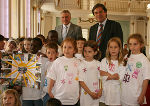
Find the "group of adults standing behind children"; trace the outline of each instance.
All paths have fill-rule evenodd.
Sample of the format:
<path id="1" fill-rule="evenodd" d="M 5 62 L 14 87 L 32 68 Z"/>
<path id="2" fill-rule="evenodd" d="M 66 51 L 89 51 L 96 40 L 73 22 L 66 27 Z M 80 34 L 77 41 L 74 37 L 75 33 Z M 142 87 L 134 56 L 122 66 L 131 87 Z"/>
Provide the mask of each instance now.
<path id="1" fill-rule="evenodd" d="M 118 22 L 111 20 L 110 21 L 107 17 L 107 11 L 106 7 L 102 4 L 97 3 L 94 7 L 93 6 L 92 12 L 98 22 L 98 23 L 92 26 L 91 26 L 89 34 L 89 40 L 93 40 L 97 42 L 99 41 L 99 43 L 98 45 L 102 55 L 100 60 L 105 57 L 105 53 L 107 46 L 107 44 L 110 38 L 114 37 L 118 37 L 120 38 L 122 43 L 123 43 L 123 34 L 121 26 Z M 71 13 L 67 10 L 63 10 L 61 13 L 61 20 L 63 24 L 55 28 L 55 29 L 58 33 L 58 41 L 60 45 L 61 43 L 66 37 L 70 37 L 75 39 L 76 40 L 80 37 L 82 37 L 82 31 L 80 26 L 73 24 L 70 22 L 71 18 Z M 99 37 L 99 30 L 102 29 L 101 33 Z M 67 35 L 66 32 L 66 26 L 67 28 Z"/>

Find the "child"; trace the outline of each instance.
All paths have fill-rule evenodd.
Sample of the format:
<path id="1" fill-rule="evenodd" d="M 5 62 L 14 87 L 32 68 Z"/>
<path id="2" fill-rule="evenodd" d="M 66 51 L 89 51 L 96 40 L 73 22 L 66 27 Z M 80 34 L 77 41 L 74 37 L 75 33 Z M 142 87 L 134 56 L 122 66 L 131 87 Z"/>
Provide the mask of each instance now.
<path id="1" fill-rule="evenodd" d="M 57 57 L 58 55 L 58 47 L 56 43 L 52 42 L 48 43 L 45 47 L 46 47 L 46 56 L 48 57 L 49 61 L 46 63 L 45 68 L 45 72 L 42 73 L 44 73 L 45 83 L 43 89 L 44 96 L 43 99 L 43 106 L 46 106 L 46 103 L 48 99 L 50 99 L 49 95 L 48 94 L 48 89 L 47 85 L 49 84 L 49 78 L 46 77 L 47 73 L 48 73 L 48 69 L 50 69 L 53 62 Z"/>
<path id="2" fill-rule="evenodd" d="M 64 106 L 65 105 L 76 106 L 79 98 L 79 86 L 78 75 L 79 73 L 77 68 L 79 64 L 79 60 L 73 57 L 76 52 L 76 41 L 71 38 L 66 38 L 63 42 L 61 46 L 62 48 L 63 54 L 64 56 L 58 58 L 54 61 L 50 70 L 50 73 L 48 73 L 48 77 L 50 78 L 49 89 L 49 94 L 51 98 L 55 98 L 60 100 Z M 53 88 L 53 92 L 52 90 Z"/>
<path id="3" fill-rule="evenodd" d="M 24 38 L 18 38 L 17 41 L 17 49 L 18 53 L 22 53 L 24 48 Z"/>
<path id="4" fill-rule="evenodd" d="M 7 44 L 5 50 L 6 53 L 12 53 L 18 50 L 16 49 L 17 47 L 16 41 L 12 39 L 9 39 L 7 42 Z"/>
<path id="5" fill-rule="evenodd" d="M 24 41 L 24 47 L 25 51 L 22 52 L 26 53 L 30 53 L 31 51 L 31 42 L 32 38 L 26 38 Z"/>
<path id="6" fill-rule="evenodd" d="M 83 58 L 83 50 L 84 44 L 86 41 L 86 39 L 81 37 L 79 37 L 77 41 L 76 39 L 77 45 L 77 54 L 76 52 L 75 57 L 77 57 L 77 58 L 82 60 Z"/>
<path id="7" fill-rule="evenodd" d="M 139 34 L 132 34 L 128 39 L 127 44 L 128 42 L 129 48 L 131 51 L 126 57 L 125 62 L 126 70 L 124 76 L 124 78 L 122 84 L 122 93 L 121 98 L 122 106 L 127 106 L 131 105 L 138 106 L 142 105 L 144 102 L 145 98 L 144 98 L 148 84 L 148 80 L 150 79 L 150 63 L 146 56 L 142 53 L 141 54 L 141 50 L 144 45 L 144 41 L 141 35 Z"/>
<path id="8" fill-rule="evenodd" d="M 108 42 L 106 52 L 106 58 L 104 58 L 101 62 L 101 73 L 100 71 L 103 81 L 103 89 L 104 93 L 103 95 L 104 99 L 104 103 L 107 105 L 112 106 L 117 106 L 121 105 L 120 100 L 120 91 L 121 93 L 120 86 L 120 80 L 124 79 L 123 78 L 125 68 L 122 63 L 123 63 L 122 48 L 121 40 L 119 38 L 115 37 L 111 38 Z"/>
<path id="9" fill-rule="evenodd" d="M 123 57 L 127 54 L 128 54 L 129 51 L 126 49 L 128 48 L 127 44 L 124 44 L 124 47 L 122 53 L 123 51 Z"/>
<path id="10" fill-rule="evenodd" d="M 62 106 L 61 102 L 59 102 L 61 101 L 55 98 L 52 98 L 48 100 L 46 106 Z"/>
<path id="11" fill-rule="evenodd" d="M 41 91 L 40 90 L 35 88 L 23 87 L 23 95 L 22 93 L 23 102 L 22 106 L 43 106 L 43 102 L 41 98 Z M 33 54 L 37 54 L 42 47 L 42 42 L 40 38 L 33 38 L 31 41 L 31 53 Z M 41 61 L 42 65 L 46 64 L 46 62 L 42 62 Z M 40 58 L 39 59 L 40 61 Z"/>
<path id="12" fill-rule="evenodd" d="M 5 40 L 4 36 L 0 34 L 0 51 L 3 50 L 5 45 L 4 40 Z"/>
<path id="13" fill-rule="evenodd" d="M 58 39 L 58 35 L 57 31 L 53 30 L 51 30 L 48 32 L 47 41 L 48 42 L 52 41 L 58 44 Z M 62 54 L 61 47 L 58 45 L 58 49 L 59 57 L 63 55 Z"/>
<path id="14" fill-rule="evenodd" d="M 101 96 L 102 90 L 101 88 L 100 90 L 100 84 L 98 83 L 100 83 L 99 79 L 100 71 L 100 63 L 101 62 L 97 61 L 99 57 L 100 54 L 98 50 L 98 46 L 96 42 L 92 40 L 85 42 L 84 47 L 84 56 L 85 60 L 82 61 L 79 67 L 79 80 L 80 84 L 83 89 L 81 89 L 80 106 L 99 106 L 99 99 L 97 99 Z"/>
<path id="15" fill-rule="evenodd" d="M 4 92 L 3 93 L 1 99 L 2 97 L 2 106 L 21 106 L 21 104 L 18 93 L 16 93 L 18 92 L 12 89 L 9 89 Z"/>
<path id="16" fill-rule="evenodd" d="M 2 51 L 3 50 L 5 45 L 4 40 L 5 39 L 3 35 L 0 34 L 0 74 L 1 72 L 1 66 L 2 68 L 1 63 Z M 1 84 L 0 86 L 1 88 Z"/>

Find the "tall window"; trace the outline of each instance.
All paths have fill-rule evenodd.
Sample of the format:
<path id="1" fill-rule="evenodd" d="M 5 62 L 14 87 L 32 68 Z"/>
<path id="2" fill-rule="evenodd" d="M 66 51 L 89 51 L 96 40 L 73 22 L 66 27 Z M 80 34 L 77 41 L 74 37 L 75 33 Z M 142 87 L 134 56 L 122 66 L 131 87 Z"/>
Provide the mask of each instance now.
<path id="1" fill-rule="evenodd" d="M 9 38 L 9 0 L 0 0 L 0 34 L 1 34 L 7 38 Z"/>

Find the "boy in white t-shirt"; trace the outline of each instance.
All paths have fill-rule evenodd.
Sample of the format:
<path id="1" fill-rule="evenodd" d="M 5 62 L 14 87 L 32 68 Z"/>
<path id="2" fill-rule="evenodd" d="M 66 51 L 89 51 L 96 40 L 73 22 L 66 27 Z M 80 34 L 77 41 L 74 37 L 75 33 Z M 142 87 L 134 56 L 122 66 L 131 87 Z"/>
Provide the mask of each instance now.
<path id="1" fill-rule="evenodd" d="M 41 91 L 40 90 L 35 88 L 23 87 L 23 91 L 22 98 L 23 99 L 22 104 L 23 102 L 22 106 L 43 106 L 43 103 L 41 97 Z M 42 47 L 42 40 L 41 42 L 40 38 L 33 38 L 31 42 L 31 53 L 36 54 L 37 54 Z M 41 63 L 44 64 L 46 63 Z"/>
<path id="2" fill-rule="evenodd" d="M 43 77 L 44 75 L 43 80 L 44 80 L 43 83 L 44 81 L 43 85 L 44 83 L 43 88 L 43 96 L 44 94 L 43 99 L 43 106 L 46 106 L 46 102 L 50 99 L 48 92 L 48 89 L 49 79 L 46 75 L 48 74 L 49 69 L 50 69 L 53 62 L 57 57 L 58 55 L 58 45 L 56 43 L 52 42 L 51 42 L 47 44 L 46 43 L 45 49 L 46 47 L 46 55 L 49 60 L 45 65 L 45 69 L 43 73 L 44 74 Z"/>

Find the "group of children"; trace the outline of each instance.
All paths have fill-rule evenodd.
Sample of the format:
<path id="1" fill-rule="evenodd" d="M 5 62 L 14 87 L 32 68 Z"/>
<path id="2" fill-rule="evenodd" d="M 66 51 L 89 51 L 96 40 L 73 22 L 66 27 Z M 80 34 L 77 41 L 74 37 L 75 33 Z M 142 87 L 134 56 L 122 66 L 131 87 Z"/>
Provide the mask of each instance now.
<path id="1" fill-rule="evenodd" d="M 68 106 L 66 105 L 73 106 L 88 106 L 99 106 L 99 102 L 100 102 L 106 105 L 113 106 L 138 106 L 145 103 L 145 95 L 148 84 L 150 77 L 150 73 L 149 68 L 150 64 L 148 59 L 141 52 L 141 50 L 144 45 L 144 40 L 140 34 L 132 34 L 128 39 L 127 43 L 131 52 L 129 52 L 124 58 L 122 52 L 122 44 L 119 38 L 115 37 L 110 39 L 107 45 L 106 56 L 101 62 L 99 61 L 100 57 L 100 52 L 98 46 L 96 42 L 91 40 L 87 42 L 84 38 L 80 38 L 76 41 L 71 38 L 67 38 L 62 42 L 61 46 L 62 52 L 62 57 L 58 51 L 59 46 L 55 42 L 51 42 L 43 46 L 45 51 L 46 56 L 48 60 L 47 61 L 45 57 L 41 57 L 43 61 L 42 64 L 43 69 L 42 72 L 41 85 L 42 83 L 42 91 L 34 88 L 30 88 L 24 87 L 23 90 L 23 106 L 46 106 L 46 104 L 50 98 L 55 98 L 61 101 L 62 106 Z M 13 96 L 16 101 L 18 100 L 13 92 L 9 94 L 7 90 L 2 97 L 2 104 L 5 106 L 10 106 L 5 104 L 6 95 L 14 94 Z M 34 53 L 38 53 L 39 48 L 37 47 L 27 50 L 28 46 L 25 50 Z M 34 42 L 30 48 L 32 48 L 33 45 L 38 46 L 38 44 Z M 14 106 L 20 106 L 18 102 L 16 102 L 14 102 L 18 104 Z M 24 42 L 24 46 L 29 45 Z M 42 56 L 45 53 L 41 53 Z M 42 99 L 40 98 L 42 93 Z M 34 49 L 37 48 L 37 50 Z"/>

